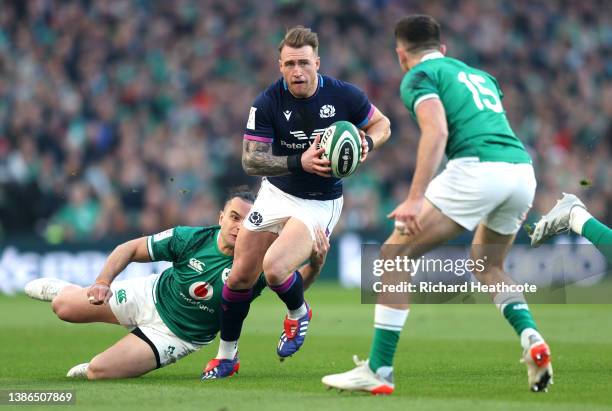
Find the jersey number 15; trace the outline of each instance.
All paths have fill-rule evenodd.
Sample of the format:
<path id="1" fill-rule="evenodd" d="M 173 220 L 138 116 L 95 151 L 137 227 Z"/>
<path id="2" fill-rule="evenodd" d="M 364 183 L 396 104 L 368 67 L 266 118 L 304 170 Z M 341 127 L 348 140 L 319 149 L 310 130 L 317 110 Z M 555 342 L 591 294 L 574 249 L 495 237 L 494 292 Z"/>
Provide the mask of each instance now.
<path id="1" fill-rule="evenodd" d="M 485 107 L 497 113 L 503 112 L 503 108 L 500 100 L 497 94 L 492 90 L 482 85 L 486 81 L 484 77 L 476 74 L 467 74 L 462 71 L 457 76 L 458 80 L 466 86 L 472 94 L 473 99 L 475 104 L 479 110 L 483 110 Z"/>

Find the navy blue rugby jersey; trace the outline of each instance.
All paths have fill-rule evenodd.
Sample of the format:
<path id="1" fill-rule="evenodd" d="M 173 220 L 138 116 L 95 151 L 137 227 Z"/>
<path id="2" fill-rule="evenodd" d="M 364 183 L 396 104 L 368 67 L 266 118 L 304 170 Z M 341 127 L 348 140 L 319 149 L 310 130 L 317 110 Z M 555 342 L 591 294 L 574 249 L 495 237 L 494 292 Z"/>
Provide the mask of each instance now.
<path id="1" fill-rule="evenodd" d="M 245 132 L 244 139 L 272 144 L 272 154 L 278 156 L 288 156 L 306 151 L 316 135 L 333 123 L 340 120 L 349 121 L 361 129 L 368 123 L 374 112 L 374 108 L 363 91 L 351 84 L 328 76 L 318 75 L 318 88 L 314 95 L 308 98 L 296 98 L 289 91 L 283 77 L 275 82 L 256 98 L 251 108 Z M 342 194 L 342 180 L 332 177 L 327 178 L 303 171 L 282 176 L 268 177 L 269 182 L 285 192 L 298 197 L 307 199 L 328 200 L 339 198 Z"/>

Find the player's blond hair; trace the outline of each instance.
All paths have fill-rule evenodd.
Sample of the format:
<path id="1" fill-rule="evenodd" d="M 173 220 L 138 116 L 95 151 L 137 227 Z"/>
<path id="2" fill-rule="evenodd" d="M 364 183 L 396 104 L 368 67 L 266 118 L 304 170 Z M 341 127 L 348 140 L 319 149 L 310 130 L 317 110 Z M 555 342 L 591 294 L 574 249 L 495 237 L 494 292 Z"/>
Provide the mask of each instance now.
<path id="1" fill-rule="evenodd" d="M 285 46 L 296 48 L 300 48 L 306 46 L 311 46 L 316 56 L 318 53 L 318 48 L 319 44 L 317 32 L 310 31 L 312 29 L 299 25 L 288 30 L 285 36 L 279 45 L 279 54 Z"/>

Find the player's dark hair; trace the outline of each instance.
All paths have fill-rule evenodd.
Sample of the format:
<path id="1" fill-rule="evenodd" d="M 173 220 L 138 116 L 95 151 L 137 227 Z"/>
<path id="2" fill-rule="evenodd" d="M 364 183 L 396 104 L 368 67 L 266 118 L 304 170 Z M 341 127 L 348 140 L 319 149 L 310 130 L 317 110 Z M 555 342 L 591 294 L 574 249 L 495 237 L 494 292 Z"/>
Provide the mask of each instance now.
<path id="1" fill-rule="evenodd" d="M 412 52 L 418 52 L 431 49 L 437 49 L 440 45 L 440 26 L 436 20 L 432 17 L 427 15 L 410 15 L 404 17 L 398 21 L 395 27 L 395 39 L 405 45 L 407 51 Z"/>
<path id="2" fill-rule="evenodd" d="M 310 31 L 312 29 L 299 25 L 288 30 L 285 36 L 279 45 L 278 51 L 281 52 L 284 46 L 295 48 L 300 48 L 306 46 L 311 46 L 313 49 L 316 56 L 318 53 L 318 48 L 319 44 L 317 32 Z"/>
<path id="3" fill-rule="evenodd" d="M 242 186 L 233 187 L 229 189 L 224 206 L 228 204 L 231 200 L 235 198 L 239 198 L 247 202 L 252 204 L 255 200 L 255 196 L 247 185 L 240 185 Z"/>

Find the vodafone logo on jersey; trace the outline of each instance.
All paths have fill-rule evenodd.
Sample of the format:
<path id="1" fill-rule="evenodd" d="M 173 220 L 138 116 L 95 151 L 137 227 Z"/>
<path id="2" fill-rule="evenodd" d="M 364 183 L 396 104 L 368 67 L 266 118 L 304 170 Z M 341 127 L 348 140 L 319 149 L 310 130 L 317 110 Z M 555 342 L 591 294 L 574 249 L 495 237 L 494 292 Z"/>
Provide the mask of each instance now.
<path id="1" fill-rule="evenodd" d="M 189 293 L 191 297 L 197 300 L 204 301 L 212 299 L 214 289 L 212 285 L 206 282 L 200 281 L 192 284 L 189 288 Z"/>

